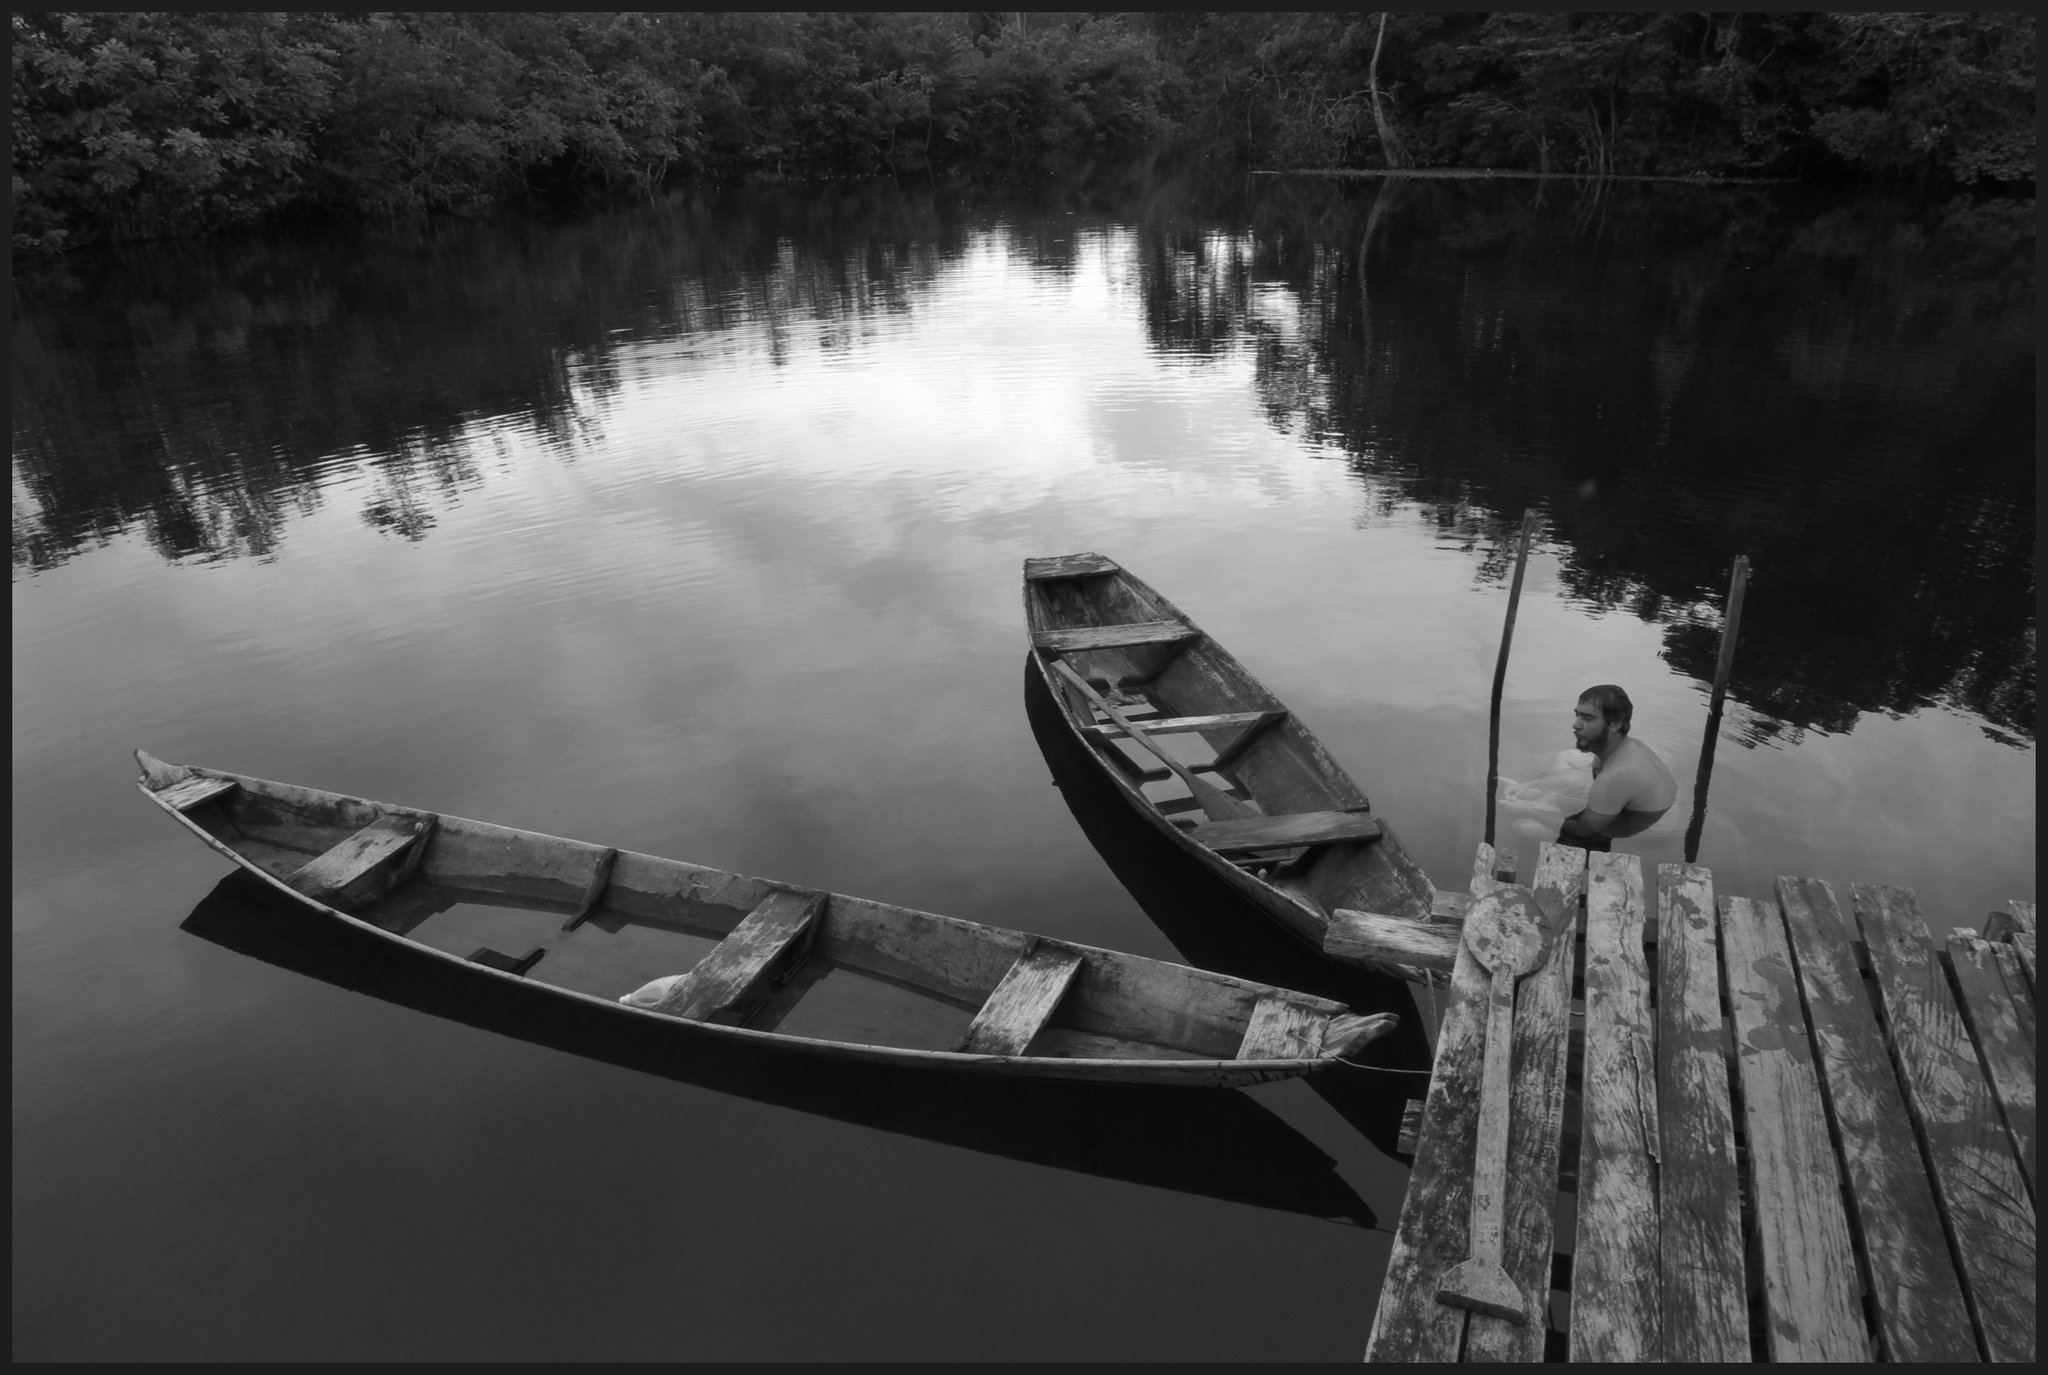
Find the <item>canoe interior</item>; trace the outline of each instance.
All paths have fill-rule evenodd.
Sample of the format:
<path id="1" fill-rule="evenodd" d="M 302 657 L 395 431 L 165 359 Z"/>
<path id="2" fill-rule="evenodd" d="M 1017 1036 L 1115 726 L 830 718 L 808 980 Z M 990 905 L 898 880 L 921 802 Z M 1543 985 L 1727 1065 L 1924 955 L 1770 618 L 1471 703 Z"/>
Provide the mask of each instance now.
<path id="1" fill-rule="evenodd" d="M 437 818 L 411 873 L 385 894 L 392 873 L 368 874 L 335 903 L 357 919 L 426 947 L 466 960 L 481 948 L 521 957 L 538 946 L 545 954 L 524 973 L 530 981 L 609 1001 L 659 978 L 689 972 L 783 885 L 665 858 L 619 851 L 595 907 L 570 931 L 564 925 L 583 905 L 607 851 L 602 846 L 446 816 Z M 1035 938 L 1022 933 L 834 893 L 828 896 L 807 952 L 787 978 L 772 985 L 742 1023 L 748 1029 L 841 1043 L 925 1051 L 956 1050 L 977 1013 Z M 1259 1000 L 1276 990 L 1207 971 L 1086 947 L 1064 947 L 1082 953 L 1080 965 L 1052 1014 L 1021 1052 L 1032 1059 L 1231 1060 L 1237 1056 Z M 356 798 L 210 770 L 196 772 L 239 785 L 183 813 L 187 821 L 281 881 L 377 820 L 428 816 Z M 1288 994 L 1326 1017 L 1345 1011 L 1338 1003 Z"/>
<path id="2" fill-rule="evenodd" d="M 1071 650 L 1061 656 L 1085 678 L 1118 686 L 1118 709 L 1142 726 L 1144 720 L 1283 713 L 1268 724 L 1249 727 L 1235 723 L 1161 733 L 1153 738 L 1183 764 L 1269 815 L 1369 810 L 1369 798 L 1315 737 L 1269 690 L 1214 640 L 1200 633 L 1178 644 Z M 1377 840 L 1333 843 L 1274 853 L 1267 862 L 1249 861 L 1245 868 L 1270 886 L 1323 917 L 1340 906 L 1427 921 L 1435 889 L 1419 866 L 1387 832 Z M 1072 576 L 1045 576 L 1027 568 L 1025 591 L 1027 623 L 1035 639 L 1040 633 L 1163 621 L 1193 624 L 1170 600 L 1109 560 L 1091 554 L 1043 563 L 1109 567 Z M 1207 819 L 1187 787 L 1128 740 L 1107 739 L 1092 729 L 1108 721 L 1077 689 L 1054 674 L 1048 677 L 1057 699 L 1113 773 L 1172 825 L 1185 830 Z"/>

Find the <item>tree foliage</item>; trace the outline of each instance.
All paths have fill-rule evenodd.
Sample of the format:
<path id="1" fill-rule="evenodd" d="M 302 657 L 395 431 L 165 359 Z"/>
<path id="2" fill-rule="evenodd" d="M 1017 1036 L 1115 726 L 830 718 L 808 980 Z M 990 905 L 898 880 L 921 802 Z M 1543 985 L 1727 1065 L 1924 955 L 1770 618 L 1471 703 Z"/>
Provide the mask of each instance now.
<path id="1" fill-rule="evenodd" d="M 990 163 L 1177 132 L 1276 166 L 1495 166 L 1579 173 L 1842 175 L 2031 185 L 2034 154 L 2034 20 L 2030 14 L 1842 14 L 1169 12 L 1112 13 L 680 12 L 676 13 L 484 12 L 14 13 L 12 23 L 14 244 L 17 251 L 235 227 L 286 212 L 382 214 L 477 209 L 518 195 L 648 189 L 677 174 L 870 174 L 901 166 Z"/>

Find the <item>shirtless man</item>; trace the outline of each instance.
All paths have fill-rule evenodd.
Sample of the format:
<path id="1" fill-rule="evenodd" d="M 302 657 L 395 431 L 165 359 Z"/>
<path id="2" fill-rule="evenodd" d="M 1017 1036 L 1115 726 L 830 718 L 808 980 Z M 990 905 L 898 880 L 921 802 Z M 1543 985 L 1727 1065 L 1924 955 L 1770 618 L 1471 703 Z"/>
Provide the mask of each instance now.
<path id="1" fill-rule="evenodd" d="M 1649 747 L 1628 737 L 1633 707 L 1626 693 L 1618 686 L 1602 684 L 1588 689 L 1577 702 L 1572 733 L 1580 750 L 1593 754 L 1593 781 L 1586 807 L 1564 820 L 1557 842 L 1592 850 L 1609 851 L 1612 839 L 1636 835 L 1658 821 L 1676 801 L 1677 784 L 1664 764 Z"/>

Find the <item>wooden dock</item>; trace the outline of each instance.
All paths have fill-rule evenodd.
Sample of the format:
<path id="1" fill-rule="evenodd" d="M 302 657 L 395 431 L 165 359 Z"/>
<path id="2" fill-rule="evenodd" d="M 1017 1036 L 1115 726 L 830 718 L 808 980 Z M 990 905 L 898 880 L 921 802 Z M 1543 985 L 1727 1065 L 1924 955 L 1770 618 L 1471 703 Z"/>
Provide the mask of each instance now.
<path id="1" fill-rule="evenodd" d="M 1366 1360 L 2033 1360 L 2035 1355 L 2034 904 L 2016 902 L 1984 927 L 1934 944 L 1910 892 L 1857 884 L 1845 908 L 1826 882 L 1785 877 L 1770 899 L 1718 896 L 1708 869 L 1667 863 L 1646 877 L 1636 857 L 1544 844 L 1529 887 L 1566 896 L 1545 964 L 1515 985 L 1502 1262 L 1527 1305 L 1520 1322 L 1440 1303 L 1439 1279 L 1467 1255 L 1489 975 L 1461 944 L 1416 1137 L 1411 1179 L 1368 1345 Z M 1483 855 L 1474 892 L 1489 885 L 1490 855 Z"/>

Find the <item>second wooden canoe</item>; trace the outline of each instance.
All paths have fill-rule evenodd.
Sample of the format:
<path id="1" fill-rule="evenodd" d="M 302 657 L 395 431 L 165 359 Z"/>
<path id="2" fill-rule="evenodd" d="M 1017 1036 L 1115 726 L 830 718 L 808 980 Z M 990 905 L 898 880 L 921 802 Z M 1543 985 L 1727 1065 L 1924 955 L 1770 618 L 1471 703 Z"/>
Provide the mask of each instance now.
<path id="1" fill-rule="evenodd" d="M 1350 962 L 1413 978 L 1419 966 L 1447 968 L 1458 928 L 1432 920 L 1438 892 L 1365 793 L 1296 714 L 1173 603 L 1112 559 L 1093 552 L 1025 560 L 1024 607 L 1033 658 L 1068 722 L 1133 807 L 1202 865 L 1311 947 L 1324 952 L 1335 913 L 1378 925 L 1388 938 L 1380 945 L 1350 943 Z"/>

